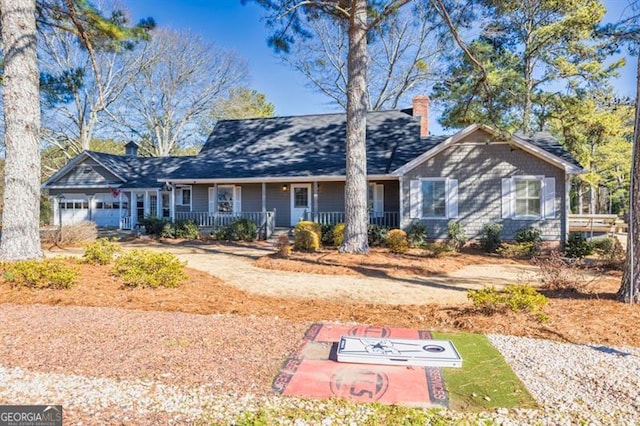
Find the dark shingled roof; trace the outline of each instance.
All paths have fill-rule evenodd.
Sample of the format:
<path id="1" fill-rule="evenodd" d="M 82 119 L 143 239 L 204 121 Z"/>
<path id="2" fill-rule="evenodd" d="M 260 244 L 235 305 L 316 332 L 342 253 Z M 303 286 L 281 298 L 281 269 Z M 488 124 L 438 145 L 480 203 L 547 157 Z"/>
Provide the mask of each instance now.
<path id="1" fill-rule="evenodd" d="M 167 157 L 145 157 L 116 155 L 93 151 L 86 151 L 89 155 L 126 181 L 120 188 L 155 188 L 159 187 L 163 184 L 158 182 L 158 178 L 174 171 L 194 158 L 193 156 Z"/>
<path id="2" fill-rule="evenodd" d="M 346 114 L 332 114 L 236 120 L 226 120 L 218 122 L 199 155 L 187 164 L 165 177 L 174 179 L 241 178 L 306 176 L 322 175 L 335 176 L 345 176 L 345 156 Z M 405 111 L 387 111 L 383 112 L 369 112 L 367 118 L 367 174 L 387 174 L 446 139 L 445 136 L 419 138 L 420 125 L 418 117 L 413 117 Z"/>
<path id="3" fill-rule="evenodd" d="M 345 176 L 345 165 L 346 114 L 332 114 L 219 121 L 198 156 L 153 158 L 115 155 L 90 151 L 90 155 L 112 171 L 126 180 L 123 188 L 160 187 L 159 179 L 227 179 L 306 176 Z M 419 117 L 412 117 L 411 109 L 399 111 L 369 112 L 367 116 L 367 174 L 372 175 L 388 174 L 445 141 L 450 136 L 431 136 L 424 138 L 419 137 L 420 126 Z M 580 164 L 548 133 L 542 132 L 528 135 L 515 134 L 520 138 L 580 168 Z"/>
<path id="4" fill-rule="evenodd" d="M 581 169 L 584 167 L 561 145 L 559 143 L 556 138 L 547 132 L 536 132 L 538 133 L 528 134 L 516 133 L 515 136 L 528 142 L 535 146 L 548 152 L 560 158 Z"/>

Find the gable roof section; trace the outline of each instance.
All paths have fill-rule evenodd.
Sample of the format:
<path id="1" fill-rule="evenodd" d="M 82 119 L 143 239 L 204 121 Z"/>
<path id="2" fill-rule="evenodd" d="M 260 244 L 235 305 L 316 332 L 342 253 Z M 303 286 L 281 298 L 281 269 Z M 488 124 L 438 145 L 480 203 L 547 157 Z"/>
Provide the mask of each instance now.
<path id="1" fill-rule="evenodd" d="M 123 183 L 119 185 L 113 185 L 122 188 L 151 188 L 160 187 L 159 177 L 175 170 L 191 159 L 191 156 L 177 157 L 147 157 L 127 156 L 111 154 L 93 151 L 84 151 L 73 159 L 59 171 L 50 177 L 42 186 L 44 188 L 52 187 L 58 179 L 64 176 L 67 172 L 87 158 L 92 159 L 112 173 Z"/>
<path id="2" fill-rule="evenodd" d="M 345 176 L 345 162 L 346 114 L 332 114 L 219 121 L 198 156 L 173 173 L 165 175 L 166 180 L 256 178 L 272 177 Z M 442 137 L 419 138 L 420 119 L 401 111 L 385 111 L 380 112 L 369 112 L 367 116 L 367 174 L 372 175 L 384 175 L 416 155 L 441 142 Z"/>
<path id="3" fill-rule="evenodd" d="M 515 134 L 508 143 L 512 144 L 564 170 L 570 174 L 579 174 L 585 172 L 582 167 L 558 142 L 555 138 L 545 131 L 527 136 Z M 498 133 L 495 130 L 487 126 L 479 124 L 473 124 L 463 129 L 452 136 L 446 138 L 441 142 L 422 154 L 415 157 L 403 165 L 393 170 L 393 174 L 402 175 L 432 157 L 477 131 L 482 130 L 498 137 Z"/>

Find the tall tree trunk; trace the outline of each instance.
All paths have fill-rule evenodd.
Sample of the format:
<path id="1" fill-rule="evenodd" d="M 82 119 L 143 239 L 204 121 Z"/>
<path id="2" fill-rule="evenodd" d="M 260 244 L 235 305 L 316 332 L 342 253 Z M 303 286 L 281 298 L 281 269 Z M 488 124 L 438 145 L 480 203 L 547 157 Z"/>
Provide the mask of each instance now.
<path id="1" fill-rule="evenodd" d="M 368 223 L 367 198 L 366 124 L 367 104 L 367 84 L 366 77 L 367 43 L 366 37 L 367 27 L 367 0 L 351 0 L 351 14 L 348 33 L 349 39 L 348 62 L 347 117 L 346 142 L 346 173 L 345 196 L 345 219 L 344 242 L 340 248 L 341 252 L 354 253 L 365 253 L 369 251 L 367 231 Z"/>
<path id="2" fill-rule="evenodd" d="M 533 71 L 531 62 L 532 60 L 528 55 L 525 59 L 525 76 L 524 74 L 526 88 L 525 89 L 525 94 L 523 115 L 523 119 L 522 130 L 525 134 L 530 132 L 531 128 L 532 93 L 533 91 Z"/>
<path id="3" fill-rule="evenodd" d="M 6 154 L 4 204 L 2 233 L 0 241 L 0 258 L 7 260 L 38 258 L 42 257 L 39 233 L 40 173 L 41 167 L 39 149 L 40 108 L 39 99 L 39 75 L 36 54 L 36 43 L 35 0 L 0 0 L 4 64 L 3 91 L 5 122 L 5 138 Z"/>
<path id="4" fill-rule="evenodd" d="M 636 111 L 634 133 L 634 142 L 632 162 L 630 197 L 629 228 L 627 244 L 627 256 L 621 288 L 618 292 L 618 298 L 627 302 L 631 302 L 640 303 L 640 191 L 638 179 L 640 176 L 640 53 L 639 51 L 637 64 L 636 99 Z"/>

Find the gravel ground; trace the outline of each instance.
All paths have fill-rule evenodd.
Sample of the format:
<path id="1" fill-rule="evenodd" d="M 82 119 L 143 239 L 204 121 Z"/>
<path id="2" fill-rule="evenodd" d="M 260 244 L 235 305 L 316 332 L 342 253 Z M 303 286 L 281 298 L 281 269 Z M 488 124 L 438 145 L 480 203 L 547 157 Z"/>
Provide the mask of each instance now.
<path id="1" fill-rule="evenodd" d="M 271 381 L 282 361 L 298 343 L 308 325 L 275 319 L 220 315 L 199 315 L 176 313 L 127 311 L 122 309 L 101 308 L 0 305 L 0 404 L 30 403 L 64 405 L 66 424 L 177 424 L 198 421 L 219 424 L 231 423 L 244 413 L 260 410 L 296 412 L 294 419 L 270 416 L 270 423 L 293 424 L 384 424 L 374 406 L 345 404 L 335 401 L 313 401 L 269 395 Z M 490 335 L 489 337 L 540 404 L 536 410 L 502 409 L 489 413 L 458 413 L 440 411 L 447 423 L 496 424 L 508 425 L 637 424 L 640 417 L 640 349 L 567 344 L 517 337 Z M 255 354 L 247 354 L 248 347 L 256 348 Z"/>
<path id="2" fill-rule="evenodd" d="M 640 349 L 627 347 L 615 348 L 597 345 L 579 345 L 560 343 L 545 340 L 499 335 L 488 335 L 490 341 L 502 354 L 541 406 L 560 418 L 572 419 L 576 421 L 580 418 L 588 424 L 596 423 L 613 424 L 637 424 L 640 420 Z"/>

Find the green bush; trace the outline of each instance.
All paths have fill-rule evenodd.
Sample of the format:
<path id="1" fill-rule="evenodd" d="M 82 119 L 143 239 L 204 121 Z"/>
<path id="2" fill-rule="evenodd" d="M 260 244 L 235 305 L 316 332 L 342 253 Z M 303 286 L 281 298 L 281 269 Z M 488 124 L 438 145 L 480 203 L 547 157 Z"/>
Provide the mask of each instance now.
<path id="1" fill-rule="evenodd" d="M 307 227 L 301 227 L 300 229 L 295 231 L 294 240 L 294 250 L 308 252 L 312 252 L 318 250 L 319 246 L 320 247 L 318 234 Z"/>
<path id="2" fill-rule="evenodd" d="M 67 289 L 72 287 L 77 284 L 79 273 L 78 268 L 68 265 L 63 259 L 57 258 L 37 260 L 29 260 L 10 262 L 6 262 L 2 264 L 3 274 L 4 279 L 9 282 L 15 287 L 26 287 L 38 289 Z"/>
<path id="3" fill-rule="evenodd" d="M 548 302 L 547 298 L 534 289 L 531 285 L 525 284 L 509 284 L 501 291 L 497 290 L 494 286 L 485 286 L 478 290 L 469 290 L 466 295 L 472 302 L 475 308 L 488 314 L 510 310 L 514 312 L 528 312 L 538 314 L 540 319 L 545 318 L 542 309 Z"/>
<path id="4" fill-rule="evenodd" d="M 451 245 L 447 243 L 448 244 L 438 243 L 428 243 L 423 246 L 425 255 L 428 257 L 438 258 L 443 257 L 448 254 L 455 251 Z"/>
<path id="5" fill-rule="evenodd" d="M 388 228 L 374 224 L 370 224 L 368 227 L 368 242 L 370 247 L 381 247 L 385 245 L 386 240 L 386 236 L 388 232 Z"/>
<path id="6" fill-rule="evenodd" d="M 107 238 L 100 238 L 85 247 L 85 252 L 82 259 L 87 263 L 105 265 L 111 263 L 115 254 L 121 251 L 120 246 L 116 243 L 117 239 L 111 240 Z"/>
<path id="7" fill-rule="evenodd" d="M 333 241 L 335 246 L 339 247 L 343 244 L 344 240 L 344 234 L 345 224 L 343 223 L 339 223 L 334 226 L 333 231 Z"/>
<path id="8" fill-rule="evenodd" d="M 467 241 L 467 237 L 462 224 L 453 220 L 448 222 L 448 243 L 451 248 L 456 252 L 460 251 L 461 248 L 465 245 Z"/>
<path id="9" fill-rule="evenodd" d="M 409 247 L 422 247 L 426 242 L 427 234 L 425 226 L 421 224 L 417 223 L 413 223 L 406 228 L 406 234 L 407 240 Z"/>
<path id="10" fill-rule="evenodd" d="M 257 235 L 258 229 L 256 224 L 252 221 L 245 218 L 239 218 L 230 223 L 226 228 L 225 240 L 234 241 L 254 241 L 257 239 Z"/>
<path id="11" fill-rule="evenodd" d="M 515 234 L 514 240 L 518 243 L 532 243 L 538 245 L 541 241 L 541 237 L 542 231 L 538 228 L 530 227 L 522 228 L 517 230 Z"/>
<path id="12" fill-rule="evenodd" d="M 501 243 L 501 234 L 503 227 L 501 224 L 494 223 L 492 224 L 485 224 L 483 227 L 481 232 L 480 243 L 483 250 L 488 253 L 493 253 L 500 247 Z"/>
<path id="13" fill-rule="evenodd" d="M 171 222 L 164 222 L 161 229 L 158 234 L 154 234 L 162 238 L 174 238 L 176 233 L 175 224 Z"/>
<path id="14" fill-rule="evenodd" d="M 132 287 L 149 287 L 154 288 L 161 287 L 174 288 L 179 286 L 181 282 L 187 278 L 184 269 L 186 262 L 182 262 L 174 255 L 170 253 L 165 253 L 146 250 L 135 249 L 117 258 L 111 273 L 122 278 L 125 285 Z"/>
<path id="15" fill-rule="evenodd" d="M 165 229 L 165 226 L 170 223 L 167 220 L 159 218 L 155 216 L 147 216 L 138 223 L 145 227 L 145 233 L 149 235 L 154 235 L 160 237 L 169 237 L 163 234 Z"/>
<path id="16" fill-rule="evenodd" d="M 335 245 L 334 241 L 334 237 L 333 233 L 334 229 L 334 225 L 328 224 L 325 224 L 321 225 L 321 244 L 324 246 L 333 246 Z"/>
<path id="17" fill-rule="evenodd" d="M 586 239 L 582 233 L 576 233 L 570 233 L 564 249 L 566 256 L 572 258 L 582 258 L 592 254 L 593 248 L 590 242 Z"/>
<path id="18" fill-rule="evenodd" d="M 609 236 L 611 237 L 600 238 L 594 239 L 592 242 L 593 251 L 608 267 L 620 267 L 624 264 L 626 252 L 618 238 Z"/>
<path id="19" fill-rule="evenodd" d="M 496 251 L 496 253 L 503 257 L 508 258 L 529 258 L 533 256 L 538 252 L 537 247 L 535 243 L 531 242 L 521 242 L 519 243 L 502 243 L 500 247 Z"/>
<path id="20" fill-rule="evenodd" d="M 386 239 L 386 244 L 389 249 L 392 253 L 399 253 L 399 254 L 407 252 L 408 248 L 407 232 L 399 229 L 392 229 L 387 232 Z"/>
<path id="21" fill-rule="evenodd" d="M 195 221 L 191 220 L 180 220 L 175 222 L 174 229 L 174 238 L 194 239 L 198 239 L 200 235 L 198 226 Z"/>

